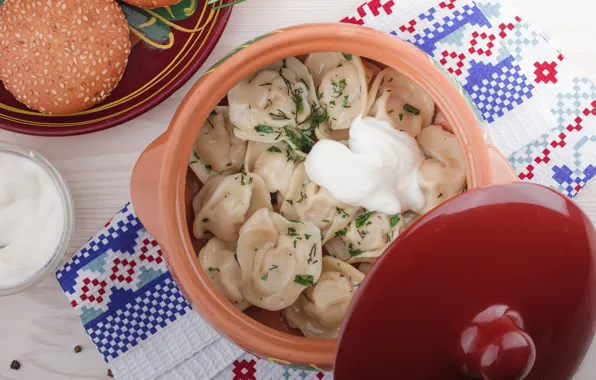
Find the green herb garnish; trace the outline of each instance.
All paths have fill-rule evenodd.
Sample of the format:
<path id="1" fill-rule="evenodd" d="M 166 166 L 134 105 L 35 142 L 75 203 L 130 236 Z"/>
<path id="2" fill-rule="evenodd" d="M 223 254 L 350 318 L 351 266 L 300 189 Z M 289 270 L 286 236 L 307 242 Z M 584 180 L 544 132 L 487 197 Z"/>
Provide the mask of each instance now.
<path id="1" fill-rule="evenodd" d="M 331 81 L 333 92 L 333 96 L 336 98 L 340 97 L 345 89 L 347 85 L 346 81 L 345 79 L 341 79 L 338 83 L 331 79 Z"/>
<path id="2" fill-rule="evenodd" d="M 221 271 L 217 268 L 211 267 L 210 266 L 208 270 L 211 272 L 214 271 L 220 272 Z"/>
<path id="3" fill-rule="evenodd" d="M 200 158 L 195 150 L 193 150 L 192 155 L 195 160 L 190 162 L 189 164 L 193 164 L 198 162 L 199 160 L 200 162 Z"/>
<path id="4" fill-rule="evenodd" d="M 393 228 L 399 223 L 400 219 L 400 214 L 397 214 L 390 217 L 390 227 Z"/>
<path id="5" fill-rule="evenodd" d="M 374 212 L 369 212 L 365 214 L 360 216 L 356 219 L 356 228 L 359 228 L 366 223 L 366 222 L 373 213 Z"/>
<path id="6" fill-rule="evenodd" d="M 259 124 L 254 128 L 257 132 L 264 133 L 273 133 L 273 127 L 266 125 Z"/>
<path id="7" fill-rule="evenodd" d="M 348 105 L 349 96 L 344 96 L 344 98 L 342 106 L 344 108 L 350 108 L 352 107 Z"/>
<path id="8" fill-rule="evenodd" d="M 287 235 L 292 236 L 298 236 L 298 235 L 295 228 L 290 227 L 289 226 Z"/>
<path id="9" fill-rule="evenodd" d="M 274 146 L 272 146 L 268 149 L 267 150 L 268 152 L 272 152 L 281 153 L 281 150 L 278 148 Z"/>
<path id="10" fill-rule="evenodd" d="M 399 116 L 399 120 L 402 121 L 404 116 L 403 113 L 401 113 L 397 116 Z"/>
<path id="11" fill-rule="evenodd" d="M 212 110 L 210 114 L 210 116 L 214 116 L 218 114 L 217 113 L 215 110 Z"/>
<path id="12" fill-rule="evenodd" d="M 348 218 L 350 216 L 349 213 L 347 213 L 344 209 L 337 207 L 336 206 L 336 211 L 340 214 L 342 218 Z"/>
<path id="13" fill-rule="evenodd" d="M 335 232 L 335 236 L 346 236 L 348 231 L 348 229 L 346 226 L 344 229 L 339 231 Z"/>
<path id="14" fill-rule="evenodd" d="M 310 286 L 314 285 L 314 277 L 311 275 L 296 275 L 294 281 L 295 282 L 300 284 L 304 286 Z"/>
<path id="15" fill-rule="evenodd" d="M 307 240 L 309 240 L 312 235 L 308 234 L 305 234 L 306 241 Z"/>
<path id="16" fill-rule="evenodd" d="M 201 221 L 206 223 L 209 222 L 210 219 L 209 218 L 205 218 Z"/>
<path id="17" fill-rule="evenodd" d="M 268 280 L 268 276 L 269 272 L 266 272 L 261 278 L 261 280 L 266 281 Z"/>
<path id="18" fill-rule="evenodd" d="M 349 249 L 349 253 L 351 257 L 361 255 L 362 253 L 362 251 L 358 249 L 354 249 L 352 243 L 350 243 L 348 247 Z"/>
<path id="19" fill-rule="evenodd" d="M 279 109 L 278 108 L 277 113 L 269 113 L 269 116 L 274 120 L 290 120 L 290 119 L 285 113 L 285 112 Z"/>
<path id="20" fill-rule="evenodd" d="M 344 53 L 342 53 L 343 57 L 347 60 L 345 61 L 352 61 L 353 57 L 352 54 Z"/>
<path id="21" fill-rule="evenodd" d="M 417 108 L 411 105 L 406 103 L 403 107 L 404 110 L 415 115 L 416 116 L 420 115 L 420 110 Z"/>

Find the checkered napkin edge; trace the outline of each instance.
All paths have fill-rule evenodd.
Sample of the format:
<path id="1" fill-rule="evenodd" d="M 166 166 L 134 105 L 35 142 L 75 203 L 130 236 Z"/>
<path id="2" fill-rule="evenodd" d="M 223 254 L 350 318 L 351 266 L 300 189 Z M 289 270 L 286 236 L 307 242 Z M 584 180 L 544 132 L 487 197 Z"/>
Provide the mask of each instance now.
<path id="1" fill-rule="evenodd" d="M 436 64 L 455 78 L 467 93 L 486 122 L 492 141 L 507 157 L 522 181 L 541 183 L 574 197 L 595 174 L 596 150 L 593 145 L 596 141 L 596 86 L 578 71 L 546 37 L 507 3 L 485 0 L 370 0 L 340 21 L 373 27 L 413 43 L 434 58 Z M 194 312 L 174 282 L 163 259 L 160 246 L 139 221 L 131 204 L 127 205 L 67 263 L 55 273 L 73 308 L 77 311 L 86 331 L 118 379 L 236 379 L 240 380 L 273 379 L 331 379 L 333 375 L 294 366 L 281 366 L 252 356 L 221 337 Z"/>

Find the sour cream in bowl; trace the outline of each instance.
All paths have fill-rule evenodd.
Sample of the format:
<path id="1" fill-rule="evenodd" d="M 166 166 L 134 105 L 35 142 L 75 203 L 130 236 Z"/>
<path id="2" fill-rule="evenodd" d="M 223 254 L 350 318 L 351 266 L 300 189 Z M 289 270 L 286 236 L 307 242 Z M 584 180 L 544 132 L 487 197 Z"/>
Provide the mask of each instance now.
<path id="1" fill-rule="evenodd" d="M 31 288 L 45 278 L 48 274 L 53 273 L 68 249 L 74 228 L 74 207 L 68 187 L 58 172 L 47 160 L 37 153 L 19 145 L 0 141 L 0 296 L 18 293 Z"/>

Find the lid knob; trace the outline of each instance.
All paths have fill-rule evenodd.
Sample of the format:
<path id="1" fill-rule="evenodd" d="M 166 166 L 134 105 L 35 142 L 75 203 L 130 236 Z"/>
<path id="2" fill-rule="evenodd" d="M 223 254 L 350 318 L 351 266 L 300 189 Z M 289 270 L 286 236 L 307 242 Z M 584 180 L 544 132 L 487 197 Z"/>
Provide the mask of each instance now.
<path id="1" fill-rule="evenodd" d="M 486 380 L 523 380 L 532 369 L 536 355 L 535 346 L 530 336 L 525 332 L 521 315 L 517 312 L 504 305 L 493 305 L 478 314 L 464 330 L 460 336 L 460 353 L 463 372 L 471 378 L 478 378 Z"/>

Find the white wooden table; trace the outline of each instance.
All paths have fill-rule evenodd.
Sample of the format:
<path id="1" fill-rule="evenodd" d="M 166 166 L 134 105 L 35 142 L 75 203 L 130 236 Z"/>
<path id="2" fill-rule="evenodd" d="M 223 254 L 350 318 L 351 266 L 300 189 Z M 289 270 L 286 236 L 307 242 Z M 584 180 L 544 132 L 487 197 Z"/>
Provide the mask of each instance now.
<path id="1" fill-rule="evenodd" d="M 104 224 L 129 198 L 129 178 L 134 164 L 143 148 L 165 130 L 176 108 L 200 72 L 196 77 L 164 103 L 137 119 L 112 129 L 94 134 L 64 138 L 46 138 L 26 136 L 0 131 L 0 139 L 19 142 L 42 153 L 62 171 L 73 193 L 77 217 L 76 232 L 71 248 L 73 252 L 98 231 Z M 26 293 L 0 299 L 0 379 L 22 379 L 43 380 L 66 379 L 106 379 L 107 367 L 85 332 L 62 292 L 56 280 L 53 276 Z M 277 28 L 295 24 L 326 21 L 337 21 L 354 9 L 362 0 L 249 0 L 235 8 L 225 33 L 207 63 L 207 67 L 233 48 L 252 37 Z M 522 14 L 542 28 L 557 43 L 567 56 L 596 80 L 596 45 L 593 41 L 596 31 L 596 3 L 591 0 L 510 0 L 520 8 Z M 576 376 L 576 380 L 596 380 L 596 345 L 595 343 Z M 576 198 L 581 205 L 596 221 L 596 180 Z M 18 359 L 23 366 L 20 371 L 9 370 L 12 359 Z M 72 352 L 75 345 L 83 345 L 83 351 L 77 355 Z"/>

